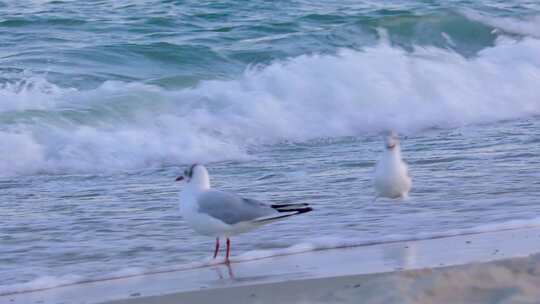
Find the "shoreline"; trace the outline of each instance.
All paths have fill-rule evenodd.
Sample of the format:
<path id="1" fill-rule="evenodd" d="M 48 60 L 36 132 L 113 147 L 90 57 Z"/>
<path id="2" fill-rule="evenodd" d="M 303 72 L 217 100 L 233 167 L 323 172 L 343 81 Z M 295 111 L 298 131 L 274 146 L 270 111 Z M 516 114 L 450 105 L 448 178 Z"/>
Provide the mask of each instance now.
<path id="1" fill-rule="evenodd" d="M 30 292 L 25 292 L 0 296 L 0 302 L 13 303 L 124 303 L 128 304 L 147 303 L 169 303 L 187 301 L 197 298 L 205 304 L 205 299 L 214 295 L 219 298 L 228 294 L 243 294 L 248 290 L 259 290 L 255 294 L 262 303 L 267 299 L 273 299 L 271 290 L 283 290 L 283 294 L 297 295 L 301 297 L 282 301 L 301 301 L 303 296 L 310 297 L 309 302 L 316 302 L 315 294 L 309 290 L 333 294 L 352 284 L 347 282 L 358 279 L 363 282 L 379 282 L 384 285 L 403 276 L 416 275 L 427 270 L 435 274 L 448 268 L 476 267 L 477 263 L 497 263 L 496 260 L 515 260 L 540 252 L 540 227 L 536 228 L 510 229 L 492 232 L 475 233 L 410 241 L 396 241 L 378 244 L 300 252 L 233 263 L 228 267 L 221 264 L 135 276 L 76 284 Z M 299 284 L 304 287 L 295 287 L 288 292 L 289 288 Z M 324 286 L 332 287 L 332 291 L 326 290 Z M 357 294 L 362 289 L 353 288 Z M 250 295 L 247 300 L 254 300 Z"/>
<path id="2" fill-rule="evenodd" d="M 354 304 L 360 300 L 364 303 L 514 303 L 538 303 L 540 299 L 540 260 L 540 253 L 530 257 L 512 258 L 488 262 L 451 266 L 359 275 L 340 276 L 324 278 L 296 280 L 282 282 L 183 292 L 179 293 L 106 302 L 108 304 L 165 304 L 188 303 L 215 303 L 219 301 L 226 303 L 341 303 Z"/>

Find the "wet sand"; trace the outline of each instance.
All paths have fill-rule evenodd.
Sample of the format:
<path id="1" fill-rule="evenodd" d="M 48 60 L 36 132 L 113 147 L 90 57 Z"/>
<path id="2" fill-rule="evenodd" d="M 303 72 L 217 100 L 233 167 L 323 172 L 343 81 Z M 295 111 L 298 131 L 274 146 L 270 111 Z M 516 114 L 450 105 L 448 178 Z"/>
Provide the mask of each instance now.
<path id="1" fill-rule="evenodd" d="M 106 303 L 110 304 L 227 303 L 343 303 L 454 303 L 540 303 L 540 264 L 540 228 L 525 228 L 404 242 L 394 242 L 355 247 L 321 250 L 233 263 L 229 266 L 217 265 L 174 271 L 80 284 L 38 291 L 4 295 L 0 296 L 0 303 Z"/>
<path id="2" fill-rule="evenodd" d="M 432 269 L 416 270 L 367 275 L 346 276 L 275 283 L 187 292 L 169 295 L 111 302 L 115 304 L 139 304 L 214 303 L 371 303 L 540 303 L 540 254 L 526 258 L 517 258 L 496 262 L 481 263 Z"/>

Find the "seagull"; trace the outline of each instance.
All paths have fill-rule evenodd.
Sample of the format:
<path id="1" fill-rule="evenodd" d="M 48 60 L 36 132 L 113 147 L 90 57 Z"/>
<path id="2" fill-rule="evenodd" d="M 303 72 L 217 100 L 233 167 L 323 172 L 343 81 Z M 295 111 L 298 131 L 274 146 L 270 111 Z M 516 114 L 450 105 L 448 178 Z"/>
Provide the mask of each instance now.
<path id="1" fill-rule="evenodd" d="M 307 203 L 289 204 L 275 204 L 269 205 L 254 199 L 244 198 L 233 193 L 212 189 L 210 183 L 209 174 L 204 165 L 194 164 L 185 170 L 183 175 L 179 176 L 175 181 L 185 181 L 186 183 L 180 194 L 180 211 L 188 225 L 197 233 L 207 236 L 215 237 L 215 248 L 213 258 L 217 257 L 220 246 L 220 238 L 226 238 L 226 251 L 225 264 L 229 265 L 230 247 L 230 237 L 242 233 L 252 230 L 260 226 L 295 215 L 313 211 Z"/>
<path id="2" fill-rule="evenodd" d="M 406 199 L 411 188 L 412 182 L 408 172 L 407 164 L 401 159 L 401 152 L 398 135 L 393 131 L 386 137 L 385 144 L 386 149 L 384 152 L 382 157 L 376 165 L 375 172 L 374 184 L 377 195 L 374 201 L 379 197 L 396 198 L 402 198 Z"/>

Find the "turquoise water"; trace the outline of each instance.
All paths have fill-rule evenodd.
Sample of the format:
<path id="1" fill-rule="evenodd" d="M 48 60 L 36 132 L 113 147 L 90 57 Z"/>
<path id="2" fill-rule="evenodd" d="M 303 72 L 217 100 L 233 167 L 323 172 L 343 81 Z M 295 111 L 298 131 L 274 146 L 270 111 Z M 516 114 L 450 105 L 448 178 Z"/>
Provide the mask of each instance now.
<path id="1" fill-rule="evenodd" d="M 325 248 L 342 243 L 418 237 L 539 224 L 537 198 L 540 193 L 540 4 L 533 1 L 143 1 L 0 1 L 0 294 L 84 280 L 177 267 L 205 259 L 211 254 L 212 240 L 194 234 L 185 226 L 177 211 L 180 186 L 173 180 L 190 162 L 206 162 L 215 186 L 270 202 L 307 202 L 314 205 L 315 212 L 234 238 L 234 256 L 262 248 L 271 254 L 302 242 Z M 411 198 L 405 202 L 379 201 L 373 205 L 372 169 L 382 149 L 382 132 L 393 128 L 403 134 L 403 153 L 410 166 L 413 183 Z"/>

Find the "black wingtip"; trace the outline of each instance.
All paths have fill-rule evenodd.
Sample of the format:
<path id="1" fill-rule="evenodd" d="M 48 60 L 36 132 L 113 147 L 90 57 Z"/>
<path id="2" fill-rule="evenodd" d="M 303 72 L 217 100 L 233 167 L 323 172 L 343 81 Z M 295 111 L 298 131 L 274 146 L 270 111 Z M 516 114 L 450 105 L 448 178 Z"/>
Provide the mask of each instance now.
<path id="1" fill-rule="evenodd" d="M 308 207 L 299 208 L 294 210 L 289 209 L 287 210 L 282 210 L 276 209 L 277 211 L 282 212 L 287 212 L 288 214 L 281 215 L 274 217 L 262 219 L 256 221 L 254 222 L 262 223 L 274 221 L 292 216 L 313 211 L 313 208 L 308 206 Z M 299 205 L 297 204 L 288 204 L 291 205 Z"/>
<path id="2" fill-rule="evenodd" d="M 310 205 L 306 203 L 290 203 L 288 204 L 272 204 L 271 207 L 275 209 L 289 207 L 295 206 L 300 207 L 307 207 Z"/>
<path id="3" fill-rule="evenodd" d="M 271 205 L 272 208 L 281 213 L 285 212 L 289 213 L 290 212 L 297 212 L 297 214 L 309 212 L 313 210 L 314 209 L 308 205 L 310 204 L 304 203 L 300 203 L 296 204 L 275 204 Z"/>

